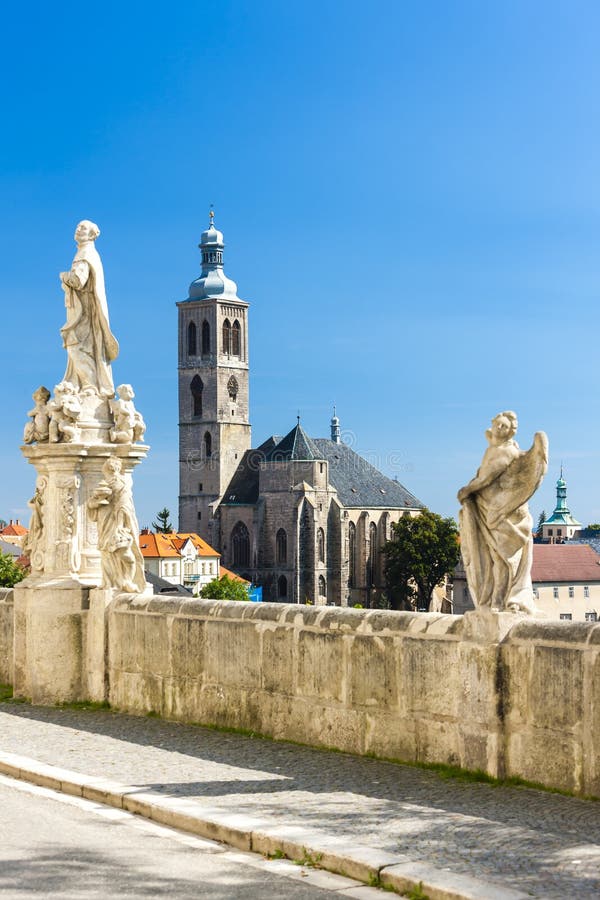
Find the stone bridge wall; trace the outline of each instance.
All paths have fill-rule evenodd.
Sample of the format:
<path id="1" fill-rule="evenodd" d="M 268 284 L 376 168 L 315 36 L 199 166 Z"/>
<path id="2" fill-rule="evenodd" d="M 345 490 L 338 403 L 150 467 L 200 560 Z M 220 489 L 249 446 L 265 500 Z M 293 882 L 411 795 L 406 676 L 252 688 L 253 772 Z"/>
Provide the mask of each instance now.
<path id="1" fill-rule="evenodd" d="M 406 761 L 451 763 L 468 769 L 481 769 L 496 777 L 513 776 L 572 791 L 600 797 L 600 624 L 518 620 L 509 614 L 466 613 L 465 617 L 288 605 L 189 600 L 171 597 L 111 599 L 108 592 L 93 590 L 81 619 L 80 660 L 70 660 L 71 668 L 81 672 L 75 699 L 108 700 L 114 707 L 138 714 L 150 712 L 185 721 L 250 730 L 281 739 Z M 11 592 L 0 593 L 0 681 L 12 683 L 13 609 Z M 36 670 L 21 682 L 35 687 L 38 662 L 27 663 Z M 61 693 L 52 701 L 42 692 L 35 702 L 55 702 L 66 698 Z M 32 696 L 27 687 L 18 689 L 16 695 Z"/>
<path id="2" fill-rule="evenodd" d="M 13 685 L 13 652 L 14 618 L 13 589 L 0 588 L 0 683 Z"/>
<path id="3" fill-rule="evenodd" d="M 577 792 L 600 796 L 600 625 L 516 620 L 509 614 L 479 618 L 476 612 L 463 617 L 332 608 L 156 598 L 145 603 L 117 600 L 109 614 L 109 701 L 116 707 L 138 713 L 150 711 L 186 721 L 251 730 L 277 738 L 408 761 L 447 763 L 486 771 L 495 776 L 514 776 Z"/>

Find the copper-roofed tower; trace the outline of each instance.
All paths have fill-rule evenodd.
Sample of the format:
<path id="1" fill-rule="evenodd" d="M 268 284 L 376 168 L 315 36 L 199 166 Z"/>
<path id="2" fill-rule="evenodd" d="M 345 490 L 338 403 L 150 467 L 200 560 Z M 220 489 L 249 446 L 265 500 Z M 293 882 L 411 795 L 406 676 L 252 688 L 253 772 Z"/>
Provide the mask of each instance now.
<path id="1" fill-rule="evenodd" d="M 237 296 L 237 284 L 225 275 L 223 264 L 224 236 L 214 225 L 214 214 L 211 209 L 209 227 L 201 234 L 201 275 L 191 283 L 187 299 L 178 303 L 179 315 L 178 363 L 179 375 L 179 438 L 180 462 L 179 530 L 185 532 L 195 532 L 211 544 L 218 546 L 219 540 L 213 525 L 213 514 L 243 454 L 251 445 L 251 431 L 249 421 L 249 396 L 247 304 Z"/>
<path id="2" fill-rule="evenodd" d="M 581 523 L 571 515 L 567 502 L 567 489 L 566 482 L 563 477 L 563 469 L 562 464 L 556 490 L 557 498 L 556 506 L 553 513 L 542 525 L 542 532 L 543 540 L 552 543 L 562 543 L 571 539 L 582 527 Z"/>

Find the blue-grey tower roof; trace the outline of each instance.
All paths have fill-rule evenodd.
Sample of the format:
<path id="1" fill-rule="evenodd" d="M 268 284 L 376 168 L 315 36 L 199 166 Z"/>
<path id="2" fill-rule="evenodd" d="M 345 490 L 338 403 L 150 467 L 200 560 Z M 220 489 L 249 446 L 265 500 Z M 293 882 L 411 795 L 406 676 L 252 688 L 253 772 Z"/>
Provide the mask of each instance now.
<path id="1" fill-rule="evenodd" d="M 211 209 L 209 227 L 202 233 L 199 247 L 201 251 L 201 275 L 190 284 L 188 300 L 202 300 L 216 298 L 238 300 L 236 283 L 225 275 L 223 264 L 224 239 L 222 233 L 214 225 L 214 214 Z"/>

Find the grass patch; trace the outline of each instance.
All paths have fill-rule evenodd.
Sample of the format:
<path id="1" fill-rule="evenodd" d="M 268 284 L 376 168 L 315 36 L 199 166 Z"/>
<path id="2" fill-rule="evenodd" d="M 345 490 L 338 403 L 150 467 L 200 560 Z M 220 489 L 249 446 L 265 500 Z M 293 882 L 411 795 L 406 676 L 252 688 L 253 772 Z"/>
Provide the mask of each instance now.
<path id="1" fill-rule="evenodd" d="M 301 858 L 293 860 L 294 864 L 299 866 L 315 868 L 319 868 L 323 853 L 318 853 L 312 854 L 303 846 L 302 851 L 303 854 Z"/>
<path id="2" fill-rule="evenodd" d="M 92 701 L 74 701 L 72 702 L 65 702 L 56 704 L 56 708 L 81 711 L 104 711 L 112 709 L 107 701 L 98 702 Z"/>
<path id="3" fill-rule="evenodd" d="M 13 690 L 12 686 L 5 684 L 0 684 L 0 702 L 4 702 L 13 698 Z"/>
<path id="4" fill-rule="evenodd" d="M 430 900 L 430 897 L 423 890 L 423 886 L 421 881 L 418 884 L 404 892 L 402 896 L 406 897 L 409 900 Z"/>

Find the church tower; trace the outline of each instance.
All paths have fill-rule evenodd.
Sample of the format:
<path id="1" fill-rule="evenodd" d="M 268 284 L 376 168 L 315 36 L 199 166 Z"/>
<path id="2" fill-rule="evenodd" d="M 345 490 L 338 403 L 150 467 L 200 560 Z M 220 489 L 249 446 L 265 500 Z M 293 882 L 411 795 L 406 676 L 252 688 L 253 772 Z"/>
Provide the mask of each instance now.
<path id="1" fill-rule="evenodd" d="M 218 529 L 213 527 L 213 514 L 245 451 L 251 448 L 251 429 L 249 421 L 248 305 L 238 297 L 236 284 L 225 275 L 223 267 L 224 235 L 214 227 L 214 214 L 211 209 L 209 227 L 201 234 L 201 275 L 190 284 L 188 299 L 178 303 L 179 463 L 179 532 L 195 532 L 218 549 Z"/>

